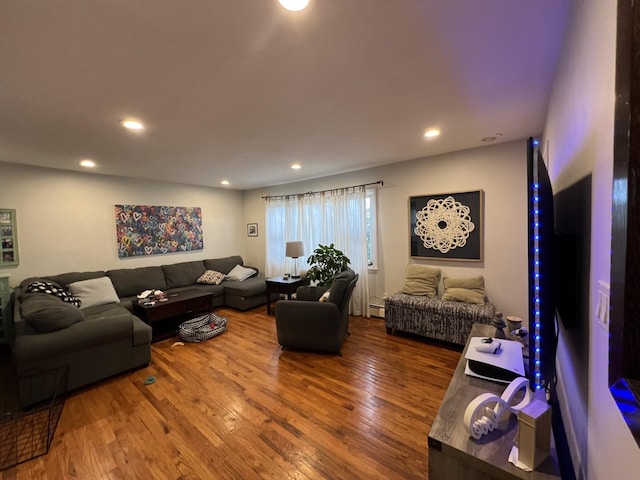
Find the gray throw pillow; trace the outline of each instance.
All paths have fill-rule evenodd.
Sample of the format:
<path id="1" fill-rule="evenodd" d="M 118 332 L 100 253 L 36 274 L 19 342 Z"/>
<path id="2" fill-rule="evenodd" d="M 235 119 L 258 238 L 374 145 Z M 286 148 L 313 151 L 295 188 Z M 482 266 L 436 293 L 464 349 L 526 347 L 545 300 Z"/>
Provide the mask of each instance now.
<path id="1" fill-rule="evenodd" d="M 42 333 L 52 332 L 66 328 L 85 319 L 84 313 L 80 309 L 69 303 L 65 303 L 60 299 L 54 296 L 39 294 L 35 293 L 33 294 L 24 294 L 21 306 L 21 314 L 26 323 L 37 332 Z"/>
<path id="2" fill-rule="evenodd" d="M 441 299 L 448 301 L 456 301 L 473 304 L 477 304 L 481 305 L 485 303 L 485 295 L 484 280 L 483 276 L 476 276 L 478 277 L 458 278 L 445 277 L 443 280 L 444 288 L 444 293 Z"/>
<path id="3" fill-rule="evenodd" d="M 73 296 L 79 298 L 82 302 L 82 309 L 109 303 L 119 303 L 119 298 L 109 277 L 104 276 L 99 278 L 91 279 L 77 282 L 69 284 L 68 287 Z"/>
<path id="4" fill-rule="evenodd" d="M 405 278 L 401 291 L 403 293 L 416 296 L 426 296 L 433 299 L 437 294 L 441 273 L 440 269 L 418 264 L 409 264 L 406 269 Z"/>
<path id="5" fill-rule="evenodd" d="M 342 272 L 335 277 L 330 288 L 330 292 L 329 296 L 328 301 L 334 303 L 340 308 L 341 305 L 348 286 L 353 279 L 355 275 L 353 271 L 349 270 Z"/>

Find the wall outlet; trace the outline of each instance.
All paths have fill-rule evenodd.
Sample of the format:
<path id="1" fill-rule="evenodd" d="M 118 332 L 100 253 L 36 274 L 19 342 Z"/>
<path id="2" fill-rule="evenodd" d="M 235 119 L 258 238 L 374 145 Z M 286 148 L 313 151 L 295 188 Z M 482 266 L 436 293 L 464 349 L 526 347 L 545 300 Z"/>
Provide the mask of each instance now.
<path id="1" fill-rule="evenodd" d="M 602 280 L 598 280 L 598 292 L 595 315 L 598 321 L 598 323 L 605 331 L 609 332 L 609 321 L 610 299 L 610 285 L 606 282 Z"/>

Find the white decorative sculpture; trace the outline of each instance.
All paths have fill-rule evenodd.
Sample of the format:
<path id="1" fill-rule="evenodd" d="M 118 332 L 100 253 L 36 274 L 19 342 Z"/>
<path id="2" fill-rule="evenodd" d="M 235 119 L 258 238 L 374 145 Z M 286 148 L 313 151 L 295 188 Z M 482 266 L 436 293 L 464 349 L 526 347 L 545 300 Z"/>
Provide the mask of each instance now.
<path id="1" fill-rule="evenodd" d="M 500 397 L 494 394 L 486 393 L 480 395 L 470 402 L 465 411 L 464 418 L 464 424 L 467 431 L 471 437 L 477 440 L 497 428 L 504 416 L 512 413 L 516 414 L 533 400 L 533 394 L 529 388 L 529 380 L 523 377 L 518 377 L 509 384 Z M 523 399 L 517 405 L 511 405 L 520 390 L 524 391 Z"/>

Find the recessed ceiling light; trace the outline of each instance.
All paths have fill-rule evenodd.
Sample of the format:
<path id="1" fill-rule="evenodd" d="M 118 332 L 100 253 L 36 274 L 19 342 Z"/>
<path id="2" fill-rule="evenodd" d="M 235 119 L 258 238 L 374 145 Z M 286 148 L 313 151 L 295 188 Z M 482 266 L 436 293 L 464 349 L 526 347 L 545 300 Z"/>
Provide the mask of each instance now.
<path id="1" fill-rule="evenodd" d="M 229 181 L 225 179 L 226 180 L 222 180 L 220 183 L 223 185 L 229 185 L 230 183 Z"/>
<path id="2" fill-rule="evenodd" d="M 494 141 L 503 136 L 503 134 L 499 132 L 492 136 L 488 136 L 481 139 L 482 142 L 490 142 Z"/>
<path id="3" fill-rule="evenodd" d="M 279 3 L 286 9 L 292 11 L 298 11 L 302 10 L 308 6 L 309 0 L 279 0 Z"/>
<path id="4" fill-rule="evenodd" d="M 79 162 L 80 166 L 81 166 L 85 168 L 93 168 L 97 165 L 96 164 L 93 160 L 89 159 L 84 159 Z"/>
<path id="5" fill-rule="evenodd" d="M 140 121 L 132 119 L 125 119 L 120 122 L 123 127 L 129 130 L 138 131 L 144 130 L 144 126 Z"/>
<path id="6" fill-rule="evenodd" d="M 437 129 L 430 129 L 426 131 L 425 130 L 424 137 L 429 138 L 433 138 L 439 136 L 441 132 Z"/>
<path id="7" fill-rule="evenodd" d="M 297 170 L 301 169 L 301 165 L 298 163 L 296 163 L 291 165 L 291 169 Z"/>

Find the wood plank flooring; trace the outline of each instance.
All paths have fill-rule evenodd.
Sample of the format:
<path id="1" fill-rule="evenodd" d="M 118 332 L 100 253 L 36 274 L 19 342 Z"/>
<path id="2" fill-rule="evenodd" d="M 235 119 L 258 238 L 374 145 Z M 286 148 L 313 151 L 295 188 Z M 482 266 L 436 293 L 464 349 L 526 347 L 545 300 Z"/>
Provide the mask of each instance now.
<path id="1" fill-rule="evenodd" d="M 428 477 L 427 435 L 460 356 L 460 351 L 408 338 L 386 335 L 383 320 L 351 317 L 351 333 L 343 347 L 343 356 L 284 350 L 277 344 L 275 321 L 263 307 L 242 313 L 231 309 L 219 309 L 217 313 L 228 318 L 228 332 L 204 343 L 173 346 L 177 338 L 153 344 L 151 366 L 115 377 L 74 393 L 68 396 L 49 454 L 0 472 L 0 480 L 121 479 L 388 479 L 423 479 Z M 144 385 L 149 374 L 158 378 L 154 384 Z"/>

